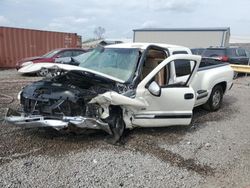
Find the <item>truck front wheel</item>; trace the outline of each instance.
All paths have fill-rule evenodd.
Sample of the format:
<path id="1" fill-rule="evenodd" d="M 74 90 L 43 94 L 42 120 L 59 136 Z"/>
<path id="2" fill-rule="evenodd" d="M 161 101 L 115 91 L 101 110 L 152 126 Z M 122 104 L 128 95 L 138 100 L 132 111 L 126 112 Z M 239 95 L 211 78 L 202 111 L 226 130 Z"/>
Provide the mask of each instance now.
<path id="1" fill-rule="evenodd" d="M 212 90 L 211 94 L 206 104 L 203 105 L 204 109 L 211 111 L 217 111 L 221 106 L 223 98 L 223 90 L 221 86 L 220 85 L 216 85 Z"/>
<path id="2" fill-rule="evenodd" d="M 110 107 L 110 116 L 105 120 L 109 125 L 110 128 L 112 132 L 112 135 L 109 136 L 107 140 L 108 143 L 113 144 L 117 144 L 120 140 L 124 132 L 126 126 L 124 120 L 123 121 L 122 109 L 118 106 L 114 106 Z"/>

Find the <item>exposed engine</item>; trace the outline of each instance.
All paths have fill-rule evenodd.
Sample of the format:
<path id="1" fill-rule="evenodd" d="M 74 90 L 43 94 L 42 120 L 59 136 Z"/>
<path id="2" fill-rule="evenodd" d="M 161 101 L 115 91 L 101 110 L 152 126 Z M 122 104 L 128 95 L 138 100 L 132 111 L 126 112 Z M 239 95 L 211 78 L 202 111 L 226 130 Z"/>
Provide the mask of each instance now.
<path id="1" fill-rule="evenodd" d="M 111 90 L 116 91 L 118 87 L 114 81 L 108 80 L 99 76 L 93 74 L 80 71 L 71 71 L 66 74 L 33 83 L 32 85 L 26 86 L 21 94 L 21 102 L 23 109 L 23 113 L 31 115 L 42 115 L 48 118 L 55 118 L 59 119 L 64 116 L 82 116 L 89 117 L 98 118 L 101 112 L 101 108 L 95 104 L 89 104 L 88 102 L 93 98 L 99 94 L 101 94 Z M 121 84 L 119 84 L 119 88 L 122 88 Z"/>

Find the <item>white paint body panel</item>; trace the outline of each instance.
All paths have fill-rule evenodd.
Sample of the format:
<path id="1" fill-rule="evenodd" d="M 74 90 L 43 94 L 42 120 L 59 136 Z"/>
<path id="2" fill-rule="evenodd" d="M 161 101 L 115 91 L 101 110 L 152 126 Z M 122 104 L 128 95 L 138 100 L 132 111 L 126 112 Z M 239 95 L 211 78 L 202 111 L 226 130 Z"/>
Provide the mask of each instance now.
<path id="1" fill-rule="evenodd" d="M 145 91 L 144 96 L 145 100 L 148 102 L 148 106 L 137 111 L 134 118 L 132 123 L 137 126 L 146 127 L 154 127 L 154 126 L 158 127 L 176 125 L 186 125 L 190 124 L 192 116 L 192 112 L 195 102 L 195 98 L 189 100 L 185 100 L 184 97 L 185 93 L 190 93 L 194 95 L 194 89 L 187 87 L 185 88 L 162 88 L 161 95 L 160 97 L 154 96 L 147 91 Z M 152 119 L 154 118 L 147 118 L 146 114 L 147 115 L 153 115 L 157 116 L 161 115 L 162 118 Z M 184 118 L 178 118 L 182 115 L 190 115 L 190 117 Z M 139 113 L 140 117 L 141 118 L 137 118 Z M 163 116 L 168 117 L 163 119 Z M 144 114 L 144 118 L 142 118 Z"/>
<path id="2" fill-rule="evenodd" d="M 225 82 L 226 83 L 226 87 L 225 92 L 226 93 L 232 85 L 233 83 L 233 77 L 234 73 L 231 67 L 229 65 L 227 66 L 218 67 L 206 70 L 200 71 L 197 72 L 192 82 L 191 81 L 191 86 L 196 92 L 196 97 L 197 95 L 197 91 L 200 90 L 207 90 L 208 94 L 208 96 L 202 99 L 198 100 L 196 100 L 195 106 L 197 106 L 205 104 L 209 98 L 213 87 L 219 83 Z"/>
<path id="3" fill-rule="evenodd" d="M 137 88 L 136 94 L 136 98 L 144 98 L 148 104 L 148 106 L 137 111 L 134 116 L 132 123 L 134 125 L 144 127 L 150 127 L 154 126 L 158 127 L 162 126 L 179 125 L 186 125 L 190 124 L 192 116 L 192 111 L 195 104 L 195 93 L 192 87 L 189 86 L 193 79 L 201 61 L 201 57 L 193 55 L 179 54 L 181 55 L 173 55 L 169 57 L 161 63 L 150 73 L 141 81 Z M 181 87 L 171 87 L 161 88 L 161 96 L 154 96 L 147 90 L 146 86 L 159 71 L 168 64 L 172 62 L 177 59 L 190 60 L 196 61 L 197 63 L 190 77 L 185 86 Z M 185 94 L 193 95 L 193 99 L 185 99 Z M 145 116 L 146 115 L 155 115 L 155 118 L 149 118 Z M 141 117 L 144 115 L 146 118 Z M 137 116 L 140 115 L 140 118 Z"/>

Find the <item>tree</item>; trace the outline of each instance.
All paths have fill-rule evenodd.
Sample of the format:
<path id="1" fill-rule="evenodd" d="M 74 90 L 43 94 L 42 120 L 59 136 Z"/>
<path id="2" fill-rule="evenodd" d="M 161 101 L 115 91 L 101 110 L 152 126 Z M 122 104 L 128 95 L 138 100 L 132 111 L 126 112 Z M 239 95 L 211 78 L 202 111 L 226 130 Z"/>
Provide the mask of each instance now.
<path id="1" fill-rule="evenodd" d="M 102 39 L 105 32 L 105 28 L 104 28 L 100 26 L 96 28 L 95 27 L 94 34 L 96 35 L 97 39 Z"/>

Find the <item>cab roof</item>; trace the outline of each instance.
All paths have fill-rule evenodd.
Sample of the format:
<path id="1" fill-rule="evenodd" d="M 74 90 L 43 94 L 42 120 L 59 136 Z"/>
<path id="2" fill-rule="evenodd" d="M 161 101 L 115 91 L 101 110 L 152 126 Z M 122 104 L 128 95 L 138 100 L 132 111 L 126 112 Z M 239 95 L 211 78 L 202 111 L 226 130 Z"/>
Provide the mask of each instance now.
<path id="1" fill-rule="evenodd" d="M 119 43 L 121 44 L 116 44 L 105 46 L 105 48 L 138 48 L 142 50 L 145 50 L 148 46 L 153 45 L 158 46 L 163 48 L 167 48 L 170 49 L 168 48 L 179 49 L 177 48 L 182 49 L 189 49 L 189 48 L 182 46 L 168 44 L 156 43 Z"/>

